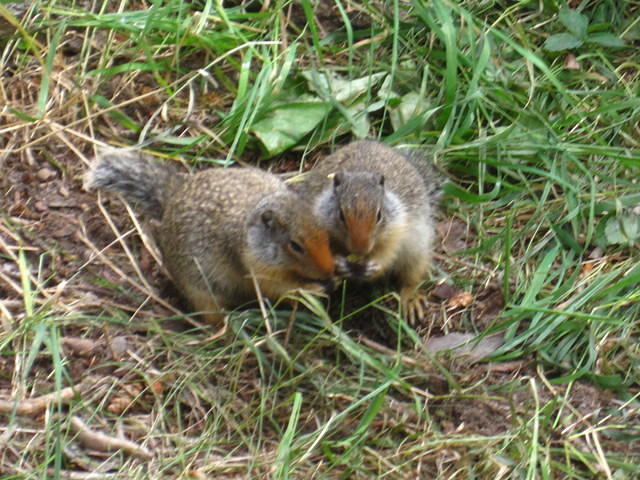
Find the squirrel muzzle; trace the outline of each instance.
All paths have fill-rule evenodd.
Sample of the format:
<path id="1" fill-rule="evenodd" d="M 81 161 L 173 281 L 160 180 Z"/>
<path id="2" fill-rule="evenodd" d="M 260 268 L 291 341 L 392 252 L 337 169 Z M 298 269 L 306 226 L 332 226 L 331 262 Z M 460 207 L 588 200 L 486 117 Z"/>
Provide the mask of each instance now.
<path id="1" fill-rule="evenodd" d="M 331 278 L 335 273 L 335 261 L 329 245 L 329 237 L 327 232 L 322 231 L 316 235 L 306 240 L 306 248 L 317 272 L 324 278 Z"/>
<path id="2" fill-rule="evenodd" d="M 373 248 L 374 244 L 374 240 L 375 219 L 372 217 L 359 217 L 354 218 L 347 218 L 346 225 L 348 234 L 347 237 L 347 248 L 350 253 L 355 255 L 358 257 L 363 257 L 369 254 Z"/>

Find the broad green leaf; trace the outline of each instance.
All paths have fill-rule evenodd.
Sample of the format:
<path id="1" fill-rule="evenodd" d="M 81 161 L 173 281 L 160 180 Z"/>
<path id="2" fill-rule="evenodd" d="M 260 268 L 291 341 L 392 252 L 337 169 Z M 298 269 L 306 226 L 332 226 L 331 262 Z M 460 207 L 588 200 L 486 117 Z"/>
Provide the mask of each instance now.
<path id="1" fill-rule="evenodd" d="M 627 45 L 624 40 L 610 33 L 602 33 L 596 33 L 588 36 L 586 40 L 587 42 L 594 43 L 607 47 L 623 47 Z"/>
<path id="2" fill-rule="evenodd" d="M 291 467 L 292 448 L 295 438 L 296 431 L 300 418 L 300 411 L 302 404 L 302 394 L 299 392 L 295 392 L 292 397 L 291 414 L 290 412 L 289 422 L 278 447 L 276 461 L 277 469 L 273 478 L 280 479 L 288 479 Z"/>
<path id="3" fill-rule="evenodd" d="M 582 38 L 586 35 L 588 24 L 588 17 L 577 11 L 572 9 L 562 8 L 559 13 L 559 20 L 567 29 L 571 33 L 578 38 Z"/>
<path id="4" fill-rule="evenodd" d="M 348 120 L 350 125 L 350 129 L 356 138 L 366 138 L 370 132 L 370 123 L 366 105 L 365 102 L 359 102 L 344 109 L 343 114 L 346 118 L 348 115 Z"/>
<path id="5" fill-rule="evenodd" d="M 535 272 L 527 289 L 524 297 L 521 302 L 521 306 L 528 306 L 534 303 L 536 297 L 548 281 L 548 277 L 553 271 L 551 268 L 560 250 L 560 245 L 558 244 L 553 248 L 544 256 Z"/>
<path id="6" fill-rule="evenodd" d="M 625 214 L 620 219 L 622 230 L 627 238 L 632 242 L 636 241 L 640 235 L 640 217 L 632 213 Z"/>
<path id="7" fill-rule="evenodd" d="M 410 119 L 422 114 L 428 110 L 429 105 L 426 99 L 417 92 L 409 92 L 402 97 L 400 103 L 397 107 L 389 109 L 391 122 L 395 132 Z"/>
<path id="8" fill-rule="evenodd" d="M 362 94 L 368 90 L 373 85 L 377 84 L 379 80 L 387 75 L 387 73 L 381 72 L 351 80 L 342 78 L 330 72 L 320 72 L 309 70 L 302 72 L 302 76 L 307 80 L 310 89 L 322 96 L 329 94 L 338 102 L 347 104 L 356 100 Z"/>
<path id="9" fill-rule="evenodd" d="M 270 156 L 280 153 L 293 146 L 303 137 L 319 124 L 330 110 L 330 105 L 317 101 L 309 101 L 307 102 L 298 102 L 281 105 L 275 108 L 259 121 L 253 124 L 250 130 L 259 138 Z"/>
<path id="10" fill-rule="evenodd" d="M 544 43 L 544 48 L 549 51 L 561 51 L 570 49 L 578 47 L 582 45 L 583 41 L 575 36 L 569 33 L 562 33 L 550 36 Z"/>
<path id="11" fill-rule="evenodd" d="M 640 238 L 640 217 L 631 212 L 626 212 L 608 219 L 605 228 L 605 232 L 606 242 L 610 245 L 616 244 L 625 245 L 636 243 Z"/>
<path id="12" fill-rule="evenodd" d="M 605 236 L 607 244 L 611 245 L 616 244 L 622 244 L 626 243 L 626 238 L 622 232 L 622 229 L 619 221 L 617 217 L 613 217 L 607 220 L 605 228 Z"/>

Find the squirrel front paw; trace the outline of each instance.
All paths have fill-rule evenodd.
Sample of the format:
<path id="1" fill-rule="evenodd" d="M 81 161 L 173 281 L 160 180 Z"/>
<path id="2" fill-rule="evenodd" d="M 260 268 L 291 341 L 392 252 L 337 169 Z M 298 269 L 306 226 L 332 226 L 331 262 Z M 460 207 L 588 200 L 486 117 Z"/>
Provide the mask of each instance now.
<path id="1" fill-rule="evenodd" d="M 311 281 L 304 284 L 299 289 L 305 290 L 315 295 L 322 296 L 326 296 L 336 289 L 339 283 L 338 278 L 333 278 L 323 281 Z"/>
<path id="2" fill-rule="evenodd" d="M 341 277 L 361 279 L 368 279 L 379 274 L 381 270 L 380 266 L 377 262 L 370 260 L 359 262 L 355 261 L 351 261 L 346 257 L 336 257 L 336 273 Z"/>

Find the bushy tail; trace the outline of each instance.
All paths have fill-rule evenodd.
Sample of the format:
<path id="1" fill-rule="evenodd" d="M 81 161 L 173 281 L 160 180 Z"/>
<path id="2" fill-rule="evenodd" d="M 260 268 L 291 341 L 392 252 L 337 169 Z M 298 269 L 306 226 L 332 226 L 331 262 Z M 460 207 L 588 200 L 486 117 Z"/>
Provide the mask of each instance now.
<path id="1" fill-rule="evenodd" d="M 89 189 L 103 189 L 121 193 L 126 200 L 143 209 L 145 213 L 156 219 L 161 219 L 165 200 L 171 195 L 170 189 L 178 183 L 183 181 L 185 177 L 166 164 L 152 160 L 141 153 L 124 149 L 109 148 L 100 151 L 84 178 L 84 188 Z"/>

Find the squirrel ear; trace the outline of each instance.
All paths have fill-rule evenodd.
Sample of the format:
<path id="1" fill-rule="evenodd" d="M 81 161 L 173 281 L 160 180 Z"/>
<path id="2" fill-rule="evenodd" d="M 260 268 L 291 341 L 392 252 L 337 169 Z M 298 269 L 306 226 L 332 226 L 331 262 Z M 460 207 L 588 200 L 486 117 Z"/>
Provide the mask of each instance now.
<path id="1" fill-rule="evenodd" d="M 342 176 L 340 172 L 336 172 L 338 173 L 333 174 L 333 183 L 334 187 L 338 187 L 342 182 Z"/>
<path id="2" fill-rule="evenodd" d="M 280 217 L 276 213 L 273 209 L 267 209 L 260 214 L 260 218 L 265 228 L 270 231 L 273 232 L 283 229 L 283 223 Z"/>
<path id="3" fill-rule="evenodd" d="M 384 186 L 385 178 L 383 174 L 380 175 L 379 184 L 380 186 Z"/>
<path id="4" fill-rule="evenodd" d="M 264 225 L 268 228 L 272 228 L 274 224 L 275 220 L 275 213 L 271 210 L 265 210 L 265 211 L 261 213 L 260 217 Z"/>

